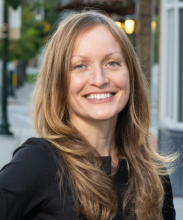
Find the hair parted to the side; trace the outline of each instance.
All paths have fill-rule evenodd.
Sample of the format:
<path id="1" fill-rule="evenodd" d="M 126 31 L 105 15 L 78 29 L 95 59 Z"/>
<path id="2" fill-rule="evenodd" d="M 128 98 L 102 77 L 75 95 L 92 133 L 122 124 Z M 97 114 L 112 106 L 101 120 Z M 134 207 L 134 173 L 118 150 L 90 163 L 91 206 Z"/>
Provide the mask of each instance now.
<path id="1" fill-rule="evenodd" d="M 93 11 L 74 13 L 65 18 L 60 25 L 47 44 L 43 64 L 36 84 L 33 98 L 34 114 L 34 124 L 38 135 L 46 139 L 50 142 L 58 149 L 69 174 L 69 178 L 78 212 L 88 220 L 107 220 L 111 219 L 115 216 L 118 204 L 116 193 L 112 181 L 100 168 L 100 161 L 98 161 L 98 154 L 70 122 L 67 107 L 68 78 L 70 70 L 70 65 L 73 49 L 77 38 L 89 30 L 98 25 L 105 25 L 119 44 L 123 52 L 129 72 L 130 78 L 130 95 L 128 103 L 119 115 L 116 128 L 116 150 L 119 157 L 125 157 L 129 165 L 129 180 L 123 204 L 123 210 L 126 211 L 126 207 L 131 208 L 130 213 L 131 219 L 144 220 L 162 220 L 162 216 L 161 211 L 164 198 L 164 192 L 162 184 L 162 176 L 167 174 L 161 162 L 167 162 L 172 160 L 172 158 L 166 158 L 159 155 L 150 147 L 149 140 L 149 98 L 148 88 L 145 77 L 141 69 L 138 59 L 130 42 L 124 31 L 119 28 L 110 18 L 103 14 Z"/>

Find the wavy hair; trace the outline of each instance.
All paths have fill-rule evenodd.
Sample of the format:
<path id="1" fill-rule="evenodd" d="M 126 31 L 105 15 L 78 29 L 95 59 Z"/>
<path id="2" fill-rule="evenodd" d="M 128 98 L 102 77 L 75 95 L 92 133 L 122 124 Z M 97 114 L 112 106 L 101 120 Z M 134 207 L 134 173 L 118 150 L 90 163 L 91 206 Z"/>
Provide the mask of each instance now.
<path id="1" fill-rule="evenodd" d="M 94 11 L 85 11 L 87 12 L 74 13 L 65 18 L 61 23 L 56 31 L 52 36 L 46 46 L 46 51 L 44 55 L 44 60 L 36 84 L 33 97 L 34 115 L 34 125 L 38 135 L 46 139 L 56 147 L 69 174 L 69 180 L 75 201 L 76 208 L 79 214 L 89 220 L 108 220 L 113 218 L 116 214 L 118 203 L 116 194 L 112 180 L 100 169 L 101 161 L 96 151 L 92 148 L 88 142 L 77 130 L 70 121 L 67 104 L 68 82 L 72 52 L 77 38 L 91 29 L 99 25 L 105 26 L 111 33 L 119 44 L 123 52 L 129 72 L 130 82 L 130 95 L 129 100 L 126 106 L 119 114 L 116 127 L 115 135 L 116 149 L 118 157 L 125 157 L 128 163 L 128 169 L 129 177 L 128 186 L 124 198 L 123 206 L 124 214 L 130 206 L 130 214 L 131 219 L 140 220 L 162 220 L 162 207 L 164 199 L 164 192 L 162 180 L 162 176 L 167 174 L 162 164 L 162 160 L 166 162 L 172 160 L 161 156 L 152 149 L 149 143 L 149 92 L 145 75 L 142 71 L 139 61 L 129 40 L 124 31 L 119 28 L 112 19 L 101 13 Z"/>

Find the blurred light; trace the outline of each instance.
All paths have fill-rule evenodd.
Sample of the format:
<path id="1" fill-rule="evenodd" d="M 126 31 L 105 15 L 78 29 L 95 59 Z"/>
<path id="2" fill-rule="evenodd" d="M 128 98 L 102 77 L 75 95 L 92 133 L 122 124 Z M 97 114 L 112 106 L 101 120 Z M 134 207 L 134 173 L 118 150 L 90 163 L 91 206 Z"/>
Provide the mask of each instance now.
<path id="1" fill-rule="evenodd" d="M 36 14 L 35 16 L 35 20 L 38 21 L 42 20 L 42 18 L 41 14 Z"/>
<path id="2" fill-rule="evenodd" d="M 122 29 L 125 30 L 125 26 L 124 23 L 118 21 L 114 22 Z"/>
<path id="3" fill-rule="evenodd" d="M 114 22 L 121 28 L 122 28 L 122 23 L 118 21 Z"/>
<path id="4" fill-rule="evenodd" d="M 42 20 L 38 22 L 42 25 L 43 25 L 43 32 L 45 32 L 45 33 L 49 31 L 50 31 L 51 27 L 49 23 L 46 21 Z"/>
<path id="5" fill-rule="evenodd" d="M 152 21 L 151 23 L 151 27 L 154 32 L 156 29 L 156 21 Z"/>
<path id="6" fill-rule="evenodd" d="M 126 20 L 125 23 L 125 32 L 128 34 L 132 34 L 134 32 L 135 26 L 135 21 L 133 20 Z"/>

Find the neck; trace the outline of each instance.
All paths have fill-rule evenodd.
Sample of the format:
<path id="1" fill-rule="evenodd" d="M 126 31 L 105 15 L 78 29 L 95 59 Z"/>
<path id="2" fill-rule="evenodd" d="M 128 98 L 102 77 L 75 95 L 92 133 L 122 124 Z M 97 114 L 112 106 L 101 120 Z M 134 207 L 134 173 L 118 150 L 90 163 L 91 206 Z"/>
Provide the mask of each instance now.
<path id="1" fill-rule="evenodd" d="M 115 155 L 114 151 L 115 143 L 115 132 L 117 117 L 116 117 L 109 120 L 105 120 L 101 121 L 97 120 L 96 121 L 92 120 L 82 120 L 78 119 L 73 121 L 74 126 L 78 129 L 78 130 L 89 142 L 98 152 L 101 156 L 111 156 Z"/>

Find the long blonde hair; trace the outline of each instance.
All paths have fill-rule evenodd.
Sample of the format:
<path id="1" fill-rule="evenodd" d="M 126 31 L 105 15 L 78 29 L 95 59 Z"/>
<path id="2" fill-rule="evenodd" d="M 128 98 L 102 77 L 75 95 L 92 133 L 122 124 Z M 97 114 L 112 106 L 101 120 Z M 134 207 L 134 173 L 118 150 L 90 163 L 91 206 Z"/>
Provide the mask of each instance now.
<path id="1" fill-rule="evenodd" d="M 69 118 L 67 107 L 68 77 L 70 68 L 70 63 L 74 45 L 77 38 L 89 30 L 98 25 L 105 25 L 119 44 L 123 52 L 129 72 L 130 82 L 130 95 L 129 100 L 126 106 L 119 114 L 115 132 L 116 150 L 119 157 L 125 157 L 129 166 L 129 177 L 128 186 L 124 197 L 123 206 L 124 214 L 127 206 L 130 207 L 130 215 L 132 219 L 143 220 L 162 220 L 162 208 L 164 197 L 164 192 L 161 175 L 162 176 L 167 174 L 161 162 L 169 160 L 157 154 L 151 147 L 149 143 L 149 96 L 146 78 L 141 69 L 139 61 L 129 40 L 125 33 L 107 16 L 95 11 L 89 11 L 87 12 L 73 13 L 66 18 L 60 25 L 49 41 L 46 47 L 46 51 L 43 64 L 35 87 L 33 103 L 34 107 L 34 124 L 38 135 L 46 139 L 57 148 L 68 171 L 70 184 L 73 194 L 77 211 L 88 220 L 103 220 L 112 219 L 116 214 L 118 203 L 117 198 L 112 180 L 100 168 L 101 162 L 98 154 L 72 124 Z"/>

